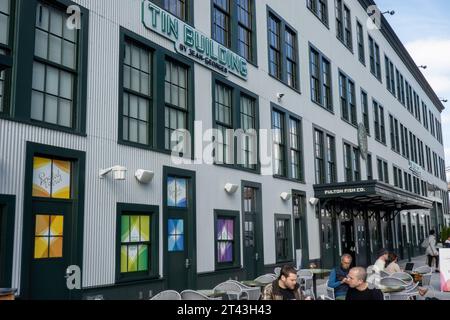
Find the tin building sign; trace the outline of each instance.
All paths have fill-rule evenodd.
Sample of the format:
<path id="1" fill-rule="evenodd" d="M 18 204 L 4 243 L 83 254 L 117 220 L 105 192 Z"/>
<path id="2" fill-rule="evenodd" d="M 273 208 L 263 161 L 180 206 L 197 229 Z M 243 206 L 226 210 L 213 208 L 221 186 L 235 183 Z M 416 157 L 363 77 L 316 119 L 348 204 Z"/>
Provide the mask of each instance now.
<path id="1" fill-rule="evenodd" d="M 246 59 L 242 57 L 215 41 L 181 20 L 147 0 L 142 1 L 142 21 L 145 27 L 174 42 L 176 52 L 183 55 L 196 62 L 225 76 L 230 73 L 235 75 L 242 79 L 247 80 L 248 72 L 248 65 Z"/>

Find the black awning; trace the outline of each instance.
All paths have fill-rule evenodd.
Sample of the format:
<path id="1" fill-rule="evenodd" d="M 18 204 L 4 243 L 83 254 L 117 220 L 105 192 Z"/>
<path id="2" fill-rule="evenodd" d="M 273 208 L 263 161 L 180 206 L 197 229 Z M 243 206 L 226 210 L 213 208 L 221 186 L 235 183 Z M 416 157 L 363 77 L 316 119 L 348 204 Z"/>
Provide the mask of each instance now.
<path id="1" fill-rule="evenodd" d="M 350 202 L 355 205 L 365 207 L 372 209 L 416 210 L 422 209 L 427 210 L 432 208 L 432 201 L 428 199 L 392 186 L 388 184 L 374 180 L 372 181 L 365 181 L 345 183 L 314 185 L 315 197 L 323 202 L 333 200 L 342 200 L 346 202 Z"/>

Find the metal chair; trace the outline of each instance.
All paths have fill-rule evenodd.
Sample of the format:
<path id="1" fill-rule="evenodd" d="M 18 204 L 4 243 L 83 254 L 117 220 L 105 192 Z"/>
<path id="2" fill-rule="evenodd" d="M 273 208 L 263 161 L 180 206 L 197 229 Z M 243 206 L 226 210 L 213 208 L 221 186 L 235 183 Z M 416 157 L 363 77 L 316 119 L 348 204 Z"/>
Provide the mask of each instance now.
<path id="1" fill-rule="evenodd" d="M 278 276 L 280 275 L 281 271 L 281 267 L 276 267 L 274 270 L 274 274 Z"/>
<path id="2" fill-rule="evenodd" d="M 384 271 L 380 271 L 380 275 L 382 279 L 383 278 L 391 276 L 390 274 Z"/>
<path id="3" fill-rule="evenodd" d="M 228 280 L 227 282 L 233 283 L 241 287 L 243 292 L 246 292 L 248 297 L 248 300 L 255 301 L 259 300 L 261 296 L 261 289 L 258 287 L 250 287 L 243 284 L 242 283 L 235 280 Z"/>
<path id="4" fill-rule="evenodd" d="M 417 268 L 416 269 L 415 267 L 414 272 L 421 274 L 431 274 L 433 270 L 432 269 L 431 267 L 427 266 L 422 266 Z"/>
<path id="5" fill-rule="evenodd" d="M 403 272 L 399 272 L 397 273 L 393 273 L 391 276 L 391 277 L 400 279 L 404 281 L 409 284 L 415 283 L 414 282 L 414 280 L 410 274 Z M 409 279 L 406 281 L 402 279 L 404 279 Z"/>
<path id="6" fill-rule="evenodd" d="M 331 300 L 335 300 L 336 296 L 335 298 L 335 292 L 334 288 L 327 287 L 327 298 L 328 296 Z"/>
<path id="7" fill-rule="evenodd" d="M 176 291 L 171 290 L 167 290 L 159 293 L 150 299 L 151 300 L 182 300 L 181 295 Z"/>
<path id="8" fill-rule="evenodd" d="M 230 301 L 231 300 L 249 300 L 248 292 L 244 292 L 241 286 L 233 282 L 228 281 L 219 284 L 212 290 L 217 291 L 225 292 L 228 296 Z"/>
<path id="9" fill-rule="evenodd" d="M 182 301 L 183 300 L 191 300 L 195 301 L 206 300 L 223 300 L 220 298 L 210 298 L 207 296 L 199 292 L 192 290 L 185 290 L 180 293 Z"/>
<path id="10" fill-rule="evenodd" d="M 278 277 L 274 274 L 265 274 L 260 276 L 253 280 L 255 281 L 264 284 L 269 284 L 276 280 Z"/>
<path id="11" fill-rule="evenodd" d="M 374 273 L 373 267 L 375 266 L 372 265 L 370 266 L 368 266 L 366 270 L 368 276 L 369 275 L 370 275 Z"/>
<path id="12" fill-rule="evenodd" d="M 388 277 L 384 278 L 381 278 L 379 282 L 379 286 L 384 287 L 402 287 L 406 289 L 408 287 L 408 283 L 407 283 L 400 279 L 392 277 Z"/>
<path id="13" fill-rule="evenodd" d="M 422 287 L 423 287 L 429 290 L 430 294 L 431 292 L 434 297 L 436 296 L 435 290 L 431 284 L 432 274 L 432 270 L 431 272 L 422 276 L 422 284 L 421 282 Z"/>

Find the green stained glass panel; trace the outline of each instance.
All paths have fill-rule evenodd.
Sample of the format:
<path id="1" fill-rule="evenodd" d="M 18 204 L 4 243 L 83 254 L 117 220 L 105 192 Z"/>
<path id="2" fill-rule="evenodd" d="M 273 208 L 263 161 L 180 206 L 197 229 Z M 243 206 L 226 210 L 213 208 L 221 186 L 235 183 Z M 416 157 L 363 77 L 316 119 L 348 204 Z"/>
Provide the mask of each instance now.
<path id="1" fill-rule="evenodd" d="M 127 273 L 128 271 L 127 260 L 128 262 L 128 255 L 127 246 L 121 246 L 121 273 Z"/>
<path id="2" fill-rule="evenodd" d="M 134 272 L 138 271 L 138 246 L 136 245 L 132 245 L 134 246 L 128 246 L 128 272 Z"/>
<path id="3" fill-rule="evenodd" d="M 138 262 L 139 260 L 138 267 L 139 271 L 147 271 L 148 269 L 148 246 L 146 245 L 140 245 L 139 248 L 139 255 Z"/>
<path id="4" fill-rule="evenodd" d="M 139 216 L 131 216 L 130 219 L 130 242 L 139 242 L 140 240 L 140 225 L 139 227 L 140 221 Z"/>
<path id="5" fill-rule="evenodd" d="M 121 219 L 121 242 L 127 243 L 130 242 L 130 224 L 129 226 L 130 221 L 129 216 L 122 216 Z"/>
<path id="6" fill-rule="evenodd" d="M 141 221 L 140 228 L 141 236 L 141 240 L 139 241 L 149 241 L 150 239 L 150 217 L 148 216 L 142 216 L 140 217 Z"/>

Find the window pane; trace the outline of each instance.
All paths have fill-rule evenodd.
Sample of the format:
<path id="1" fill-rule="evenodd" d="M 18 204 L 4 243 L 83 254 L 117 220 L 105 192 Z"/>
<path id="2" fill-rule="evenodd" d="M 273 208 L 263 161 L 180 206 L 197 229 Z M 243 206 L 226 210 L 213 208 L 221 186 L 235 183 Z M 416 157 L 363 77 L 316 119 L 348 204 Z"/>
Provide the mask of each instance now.
<path id="1" fill-rule="evenodd" d="M 48 95 L 47 94 L 45 101 L 45 117 L 44 121 L 50 123 L 55 124 L 59 123 L 57 122 L 58 110 L 58 99 L 55 97 Z"/>
<path id="2" fill-rule="evenodd" d="M 36 33 L 35 50 L 35 55 L 42 58 L 46 59 L 47 58 L 48 40 L 48 34 L 38 29 L 36 29 Z"/>
<path id="3" fill-rule="evenodd" d="M 58 70 L 52 67 L 47 67 L 46 90 L 46 92 L 51 94 L 54 95 L 58 95 Z"/>
<path id="4" fill-rule="evenodd" d="M 41 121 L 43 120 L 44 100 L 44 95 L 41 93 L 37 92 L 33 90 L 32 93 L 31 113 L 30 115 L 33 120 Z"/>

